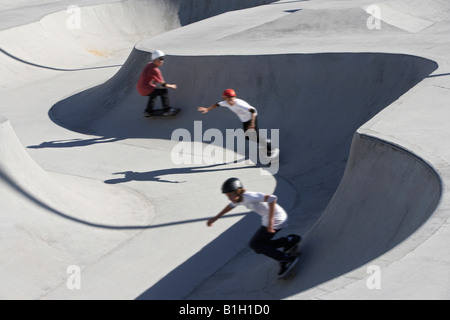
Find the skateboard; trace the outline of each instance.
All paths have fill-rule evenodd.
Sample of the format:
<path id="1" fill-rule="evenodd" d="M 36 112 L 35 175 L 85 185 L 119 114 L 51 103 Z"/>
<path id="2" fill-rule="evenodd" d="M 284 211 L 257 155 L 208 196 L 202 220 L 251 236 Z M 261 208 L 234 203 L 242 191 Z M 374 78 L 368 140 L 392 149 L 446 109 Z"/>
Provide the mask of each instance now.
<path id="1" fill-rule="evenodd" d="M 158 118 L 174 118 L 180 113 L 181 109 L 176 108 L 172 108 L 171 110 L 171 114 L 169 115 L 164 115 L 164 110 L 162 109 L 154 109 L 151 116 L 146 116 L 146 117 L 151 119 Z"/>
<path id="2" fill-rule="evenodd" d="M 295 266 L 298 263 L 299 259 L 298 259 L 301 254 L 301 251 L 298 250 L 299 246 L 299 244 L 296 244 L 294 247 L 287 251 L 285 252 L 288 253 L 292 254 L 297 258 L 295 261 L 288 269 L 284 274 L 279 276 L 278 278 L 284 280 L 285 280 L 291 276 Z"/>
<path id="3" fill-rule="evenodd" d="M 293 272 L 295 269 L 295 267 L 299 260 L 299 256 L 301 255 L 301 251 L 296 251 L 296 252 L 292 254 L 297 258 L 289 267 L 287 271 L 282 275 L 278 276 L 278 279 L 281 280 L 287 280 L 289 277 L 294 276 Z"/>

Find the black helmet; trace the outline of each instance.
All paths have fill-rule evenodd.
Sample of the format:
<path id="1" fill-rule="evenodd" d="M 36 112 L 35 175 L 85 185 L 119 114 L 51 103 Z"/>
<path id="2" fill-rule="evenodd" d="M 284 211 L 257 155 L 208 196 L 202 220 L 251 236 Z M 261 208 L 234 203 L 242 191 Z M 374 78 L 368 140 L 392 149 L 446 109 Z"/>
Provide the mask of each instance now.
<path id="1" fill-rule="evenodd" d="M 227 193 L 235 191 L 239 189 L 239 188 L 243 188 L 243 186 L 241 182 L 238 178 L 230 178 L 223 183 L 222 188 L 222 193 Z"/>

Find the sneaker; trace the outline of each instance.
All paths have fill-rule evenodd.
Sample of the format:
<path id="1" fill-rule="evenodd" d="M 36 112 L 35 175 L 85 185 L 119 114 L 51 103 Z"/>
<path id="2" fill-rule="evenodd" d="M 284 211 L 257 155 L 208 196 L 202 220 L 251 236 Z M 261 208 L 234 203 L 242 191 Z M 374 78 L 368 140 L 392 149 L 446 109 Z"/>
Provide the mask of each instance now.
<path id="1" fill-rule="evenodd" d="M 295 266 L 298 261 L 298 257 L 297 257 L 293 255 L 289 255 L 287 259 L 283 261 L 280 262 L 280 270 L 278 274 L 279 277 L 283 277 L 285 275 Z"/>
<path id="2" fill-rule="evenodd" d="M 289 240 L 288 246 L 284 247 L 284 252 L 289 253 L 294 253 L 296 250 L 298 246 L 298 244 L 301 240 L 301 237 L 297 235 L 293 234 L 287 236 L 287 237 Z"/>
<path id="3" fill-rule="evenodd" d="M 147 111 L 144 112 L 144 117 L 152 117 L 152 113 L 151 113 Z"/>

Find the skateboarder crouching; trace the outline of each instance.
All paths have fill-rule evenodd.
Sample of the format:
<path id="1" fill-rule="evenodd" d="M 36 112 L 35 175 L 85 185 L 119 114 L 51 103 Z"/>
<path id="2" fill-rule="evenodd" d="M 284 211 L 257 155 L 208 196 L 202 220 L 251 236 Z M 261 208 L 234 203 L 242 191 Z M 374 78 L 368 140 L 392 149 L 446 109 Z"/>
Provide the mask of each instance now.
<path id="1" fill-rule="evenodd" d="M 171 108 L 168 95 L 168 89 L 177 89 L 177 85 L 166 83 L 159 68 L 163 65 L 165 57 L 164 52 L 157 50 L 152 53 L 152 62 L 148 63 L 140 75 L 137 85 L 137 89 L 141 96 L 148 96 L 149 98 L 144 115 L 148 117 L 152 116 L 156 98 L 160 96 L 163 106 L 163 116 L 171 116 L 176 111 Z"/>
<path id="2" fill-rule="evenodd" d="M 256 109 L 245 101 L 241 99 L 237 98 L 236 92 L 232 89 L 228 89 L 223 92 L 222 96 L 223 100 L 206 108 L 204 107 L 199 107 L 198 110 L 204 114 L 218 107 L 227 107 L 237 115 L 243 124 L 243 128 L 246 133 L 247 139 L 249 139 L 249 134 L 251 137 L 249 130 L 253 129 L 256 133 L 256 142 L 263 147 L 267 149 L 267 155 L 269 158 L 272 154 L 272 150 L 271 141 L 268 139 L 264 141 L 260 139 L 257 119 L 258 114 Z"/>
<path id="3" fill-rule="evenodd" d="M 280 266 L 279 276 L 282 277 L 289 272 L 299 259 L 294 254 L 301 239 L 298 235 L 292 234 L 286 237 L 272 240 L 275 235 L 281 230 L 287 226 L 287 214 L 282 207 L 277 204 L 277 197 L 274 195 L 268 195 L 258 192 L 247 192 L 238 178 L 230 178 L 223 183 L 222 188 L 222 192 L 227 196 L 231 203 L 225 207 L 222 211 L 213 218 L 208 220 L 207 225 L 210 227 L 221 217 L 239 205 L 242 205 L 262 216 L 262 225 L 254 235 L 250 242 L 250 247 L 258 254 L 263 254 L 279 262 Z M 283 247 L 283 251 L 278 249 Z"/>

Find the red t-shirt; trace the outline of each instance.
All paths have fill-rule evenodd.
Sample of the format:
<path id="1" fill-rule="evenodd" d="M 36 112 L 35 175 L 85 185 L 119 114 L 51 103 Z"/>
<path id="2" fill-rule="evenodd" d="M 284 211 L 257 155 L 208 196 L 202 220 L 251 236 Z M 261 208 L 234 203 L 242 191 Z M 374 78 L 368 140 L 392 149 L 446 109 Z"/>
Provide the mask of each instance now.
<path id="1" fill-rule="evenodd" d="M 155 88 L 157 83 L 165 82 L 161 72 L 157 66 L 153 63 L 149 63 L 144 69 L 141 74 L 137 83 L 136 87 L 141 96 L 148 96 L 153 92 Z"/>

